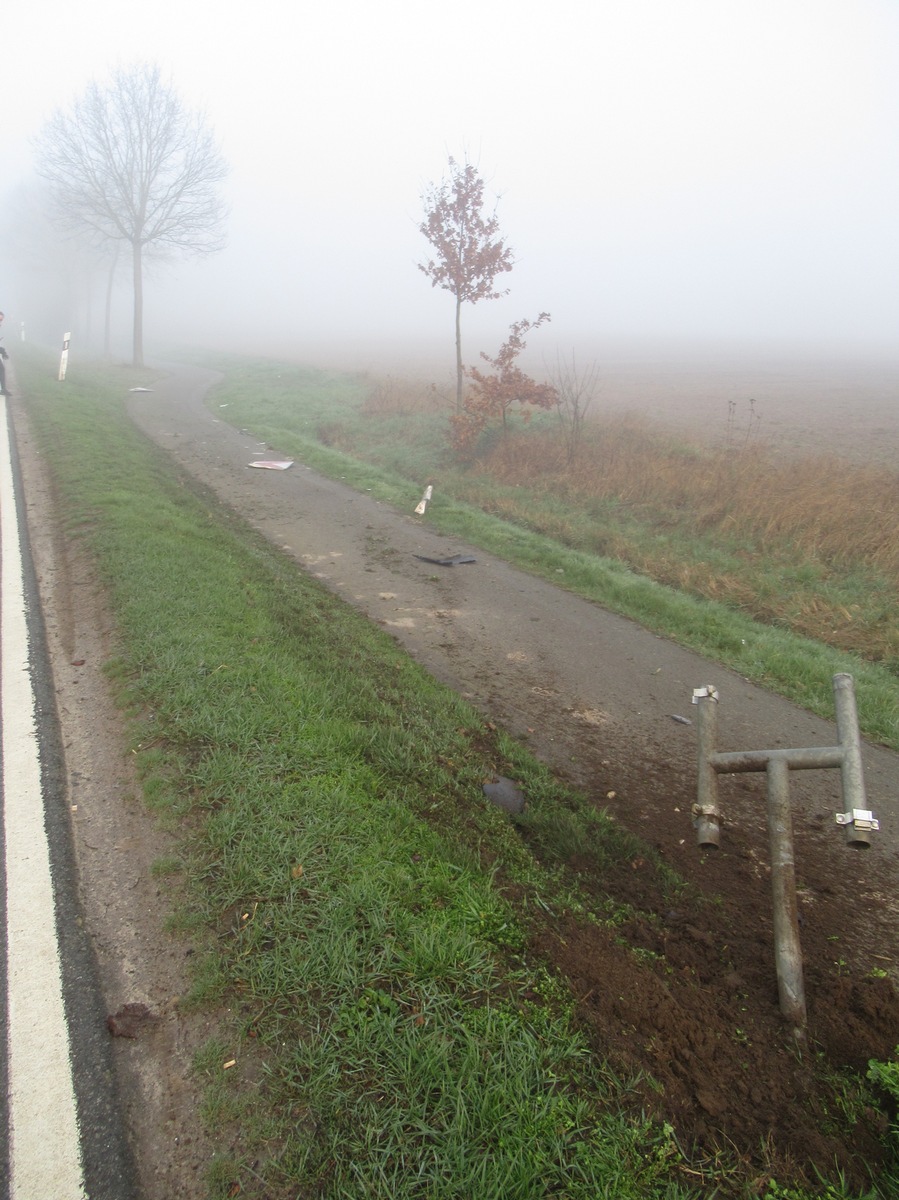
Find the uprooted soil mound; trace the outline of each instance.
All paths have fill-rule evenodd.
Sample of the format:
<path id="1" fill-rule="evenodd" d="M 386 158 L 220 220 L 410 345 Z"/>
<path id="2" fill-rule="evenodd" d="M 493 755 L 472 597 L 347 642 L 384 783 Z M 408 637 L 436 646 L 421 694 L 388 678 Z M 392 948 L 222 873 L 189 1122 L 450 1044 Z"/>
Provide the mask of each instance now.
<path id="1" fill-rule="evenodd" d="M 797 864 L 801 864 L 801 931 L 809 1021 L 806 1039 L 800 1041 L 779 1012 L 773 945 L 771 896 L 765 839 L 752 829 L 726 829 L 723 850 L 701 853 L 690 842 L 689 810 L 694 798 L 692 783 L 668 769 L 626 768 L 604 759 L 603 767 L 616 786 L 611 802 L 600 781 L 597 802 L 636 827 L 635 812 L 650 812 L 659 846 L 685 844 L 676 870 L 692 884 L 673 903 L 652 861 L 639 855 L 599 873 L 587 854 L 572 855 L 568 864 L 599 900 L 611 894 L 637 913 L 614 927 L 572 920 L 548 922 L 531 946 L 570 982 L 581 1024 L 595 1048 L 621 1077 L 633 1079 L 636 1104 L 670 1122 L 699 1179 L 705 1163 L 720 1187 L 723 1161 L 736 1158 L 757 1178 L 761 1195 L 770 1178 L 816 1183 L 841 1171 L 849 1186 L 866 1191 L 881 1175 L 891 1152 L 886 1118 L 868 1105 L 853 1072 L 865 1075 L 869 1059 L 890 1059 L 899 1043 L 899 996 L 886 973 L 867 965 L 879 956 L 852 943 L 872 918 L 871 898 L 890 881 L 870 879 L 861 904 L 850 871 L 845 879 L 833 871 L 833 852 L 817 854 L 817 835 L 797 831 Z M 886 945 L 882 960 L 892 962 L 892 948 Z M 847 849 L 853 869 L 860 858 Z"/>

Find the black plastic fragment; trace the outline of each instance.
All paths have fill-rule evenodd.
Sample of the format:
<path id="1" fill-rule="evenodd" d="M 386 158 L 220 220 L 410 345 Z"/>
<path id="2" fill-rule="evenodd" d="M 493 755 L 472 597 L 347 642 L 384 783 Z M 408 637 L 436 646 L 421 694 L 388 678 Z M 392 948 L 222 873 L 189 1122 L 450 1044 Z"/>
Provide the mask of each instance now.
<path id="1" fill-rule="evenodd" d="M 453 566 L 466 563 L 473 563 L 477 561 L 475 557 L 470 555 L 458 555 L 447 558 L 437 558 L 416 554 L 414 556 L 420 560 L 429 563 L 442 566 Z"/>

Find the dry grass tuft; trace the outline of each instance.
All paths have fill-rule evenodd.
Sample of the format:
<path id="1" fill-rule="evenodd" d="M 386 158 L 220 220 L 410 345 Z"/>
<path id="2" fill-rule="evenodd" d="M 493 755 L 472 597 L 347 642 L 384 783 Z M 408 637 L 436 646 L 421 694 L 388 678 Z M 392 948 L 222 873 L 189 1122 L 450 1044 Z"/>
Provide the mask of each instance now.
<path id="1" fill-rule="evenodd" d="M 444 407 L 445 401 L 438 394 L 435 385 L 421 381 L 391 376 L 373 378 L 361 411 L 364 415 L 377 417 L 396 415 L 406 415 L 432 412 L 439 407 Z"/>
<path id="2" fill-rule="evenodd" d="M 520 488 L 524 506 L 527 495 L 556 499 L 575 514 L 597 513 L 595 549 L 617 556 L 655 578 L 683 590 L 730 603 L 764 620 L 788 624 L 801 633 L 875 659 L 899 663 L 899 634 L 894 617 L 899 598 L 899 473 L 884 467 L 855 465 L 830 454 L 789 460 L 764 443 L 748 438 L 740 445 L 715 446 L 684 442 L 642 417 L 624 413 L 592 423 L 573 464 L 567 464 L 564 440 L 550 429 L 524 431 L 498 441 L 479 466 L 497 482 Z M 610 505 L 621 519 L 652 529 L 652 536 L 629 536 L 619 521 L 609 522 Z M 859 603 L 848 601 L 853 576 L 858 576 Z M 550 518 L 558 533 L 559 515 Z M 515 498 L 506 501 L 510 517 Z"/>

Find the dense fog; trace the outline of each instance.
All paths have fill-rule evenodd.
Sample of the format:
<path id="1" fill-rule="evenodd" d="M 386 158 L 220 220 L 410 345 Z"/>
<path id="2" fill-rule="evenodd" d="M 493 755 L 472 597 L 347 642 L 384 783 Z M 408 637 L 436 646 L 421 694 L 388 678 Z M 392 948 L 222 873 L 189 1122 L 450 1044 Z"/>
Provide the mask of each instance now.
<path id="1" fill-rule="evenodd" d="M 495 0 L 461 0 L 447 9 L 407 0 L 349 0 L 316 7 L 266 0 L 236 11 L 204 0 L 163 0 L 145 11 L 99 0 L 68 8 L 43 2 L 19 7 L 6 27 L 0 297 L 8 337 L 24 322 L 37 336 L 60 337 L 69 328 L 86 344 L 99 339 L 105 284 L 25 264 L 13 252 L 32 165 L 31 140 L 49 117 L 115 66 L 156 61 L 189 108 L 203 110 L 230 164 L 228 248 L 214 258 L 157 265 L 146 284 L 145 334 L 148 350 L 181 341 L 364 365 L 451 360 L 453 302 L 416 268 L 428 250 L 420 231 L 422 191 L 445 172 L 448 155 L 477 163 L 516 259 L 507 296 L 464 313 L 465 360 L 497 348 L 511 322 L 549 310 L 553 322 L 535 335 L 532 353 L 636 354 L 793 353 L 893 358 L 899 329 L 899 158 L 894 137 L 899 113 L 899 8 L 890 0 L 678 0 L 564 0 L 552 5 Z M 114 334 L 126 353 L 130 324 L 129 280 L 124 272 L 115 291 Z"/>

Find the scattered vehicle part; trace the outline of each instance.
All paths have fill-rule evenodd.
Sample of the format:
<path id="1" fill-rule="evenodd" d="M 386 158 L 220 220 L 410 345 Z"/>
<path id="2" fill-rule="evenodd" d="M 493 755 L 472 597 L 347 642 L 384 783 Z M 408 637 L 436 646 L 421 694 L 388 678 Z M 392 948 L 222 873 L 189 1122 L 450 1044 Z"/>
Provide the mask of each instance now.
<path id="1" fill-rule="evenodd" d="M 432 498 L 433 490 L 432 485 L 428 485 L 425 490 L 421 500 L 414 510 L 417 515 L 424 515 L 427 504 Z"/>
<path id="2" fill-rule="evenodd" d="M 444 566 L 452 566 L 467 563 L 473 563 L 477 561 L 475 557 L 470 555 L 460 555 L 444 558 L 438 558 L 415 554 L 414 556 L 420 560 L 432 564 Z"/>
<path id="3" fill-rule="evenodd" d="M 519 814 L 524 810 L 526 802 L 524 794 L 511 779 L 501 776 L 495 776 L 492 780 L 484 784 L 483 789 L 486 796 L 496 805 L 511 815 Z"/>

